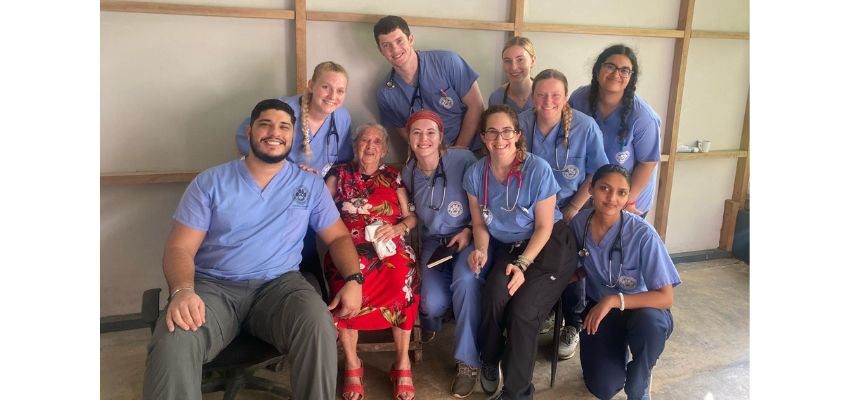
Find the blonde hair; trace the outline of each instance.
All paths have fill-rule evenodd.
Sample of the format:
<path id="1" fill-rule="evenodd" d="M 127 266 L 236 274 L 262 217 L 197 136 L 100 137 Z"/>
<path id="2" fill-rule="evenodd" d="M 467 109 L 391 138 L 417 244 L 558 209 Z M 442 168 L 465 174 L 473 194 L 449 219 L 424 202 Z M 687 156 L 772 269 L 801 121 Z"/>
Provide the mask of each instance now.
<path id="1" fill-rule="evenodd" d="M 536 58 L 533 44 L 531 40 L 526 37 L 520 36 L 514 36 L 506 42 L 502 50 L 502 54 L 509 48 L 514 46 L 518 46 L 524 49 L 532 58 Z"/>
<path id="2" fill-rule="evenodd" d="M 537 74 L 532 85 L 532 96 L 534 91 L 534 90 L 539 82 L 546 79 L 555 79 L 563 83 L 565 94 L 565 98 L 568 91 L 568 83 L 564 74 L 555 69 L 547 69 Z M 570 129 L 573 116 L 573 111 L 568 102 L 565 103 L 561 113 L 561 123 L 564 134 L 564 143 L 565 147 L 568 146 L 569 131 Z M 534 112 L 536 117 L 536 109 Z"/>
<path id="3" fill-rule="evenodd" d="M 310 160 L 313 153 L 310 144 L 310 130 L 307 115 L 309 112 L 309 105 L 312 100 L 312 91 L 307 91 L 302 95 L 300 104 L 301 110 L 301 129 L 303 137 L 303 149 L 307 160 Z M 339 64 L 332 61 L 326 61 L 321 63 L 320 63 L 315 67 L 311 78 L 311 82 L 315 83 L 324 72 L 335 72 L 344 75 L 347 82 L 348 78 L 347 71 Z"/>

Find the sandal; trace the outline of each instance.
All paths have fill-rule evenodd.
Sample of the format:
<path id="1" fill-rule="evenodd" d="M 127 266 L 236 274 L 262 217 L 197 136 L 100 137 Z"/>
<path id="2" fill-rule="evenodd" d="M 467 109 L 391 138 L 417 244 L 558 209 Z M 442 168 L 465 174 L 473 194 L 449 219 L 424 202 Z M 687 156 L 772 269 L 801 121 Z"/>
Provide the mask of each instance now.
<path id="1" fill-rule="evenodd" d="M 413 375 L 411 369 L 407 369 L 403 370 L 394 368 L 394 363 L 389 374 L 390 381 L 394 384 L 393 395 L 393 399 L 398 400 L 402 398 L 399 396 L 403 393 L 411 393 L 414 395 L 409 399 L 411 400 L 415 399 L 415 387 L 411 384 L 402 384 L 398 383 L 400 378 L 410 378 L 412 382 Z"/>
<path id="2" fill-rule="evenodd" d="M 364 380 L 363 378 L 364 374 L 363 361 L 358 359 L 360 362 L 360 367 L 354 369 L 344 370 L 343 373 L 344 378 L 360 378 L 360 383 L 344 383 L 342 390 L 342 398 L 347 400 L 352 399 L 355 394 L 360 394 L 359 400 L 363 400 L 365 396 Z"/>

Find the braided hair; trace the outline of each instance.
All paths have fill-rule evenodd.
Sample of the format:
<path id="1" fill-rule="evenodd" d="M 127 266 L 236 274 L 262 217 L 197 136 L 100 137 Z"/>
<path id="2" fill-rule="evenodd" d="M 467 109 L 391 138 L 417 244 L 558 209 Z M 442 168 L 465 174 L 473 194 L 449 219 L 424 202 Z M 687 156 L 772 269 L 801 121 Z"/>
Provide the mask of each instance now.
<path id="1" fill-rule="evenodd" d="M 629 58 L 632 64 L 632 74 L 624 92 L 621 102 L 623 109 L 620 115 L 620 121 L 619 142 L 624 146 L 628 133 L 627 121 L 634 106 L 634 99 L 639 69 L 636 55 L 631 48 L 622 44 L 618 44 L 606 48 L 597 58 L 592 69 L 592 75 L 589 96 L 589 104 L 591 112 L 591 116 L 595 119 L 597 116 L 597 103 L 599 96 L 599 84 L 598 80 L 600 71 L 603 63 L 612 55 L 624 55 Z"/>
<path id="2" fill-rule="evenodd" d="M 301 130 L 303 137 L 303 149 L 307 160 L 310 160 L 313 153 L 310 144 L 310 129 L 308 121 L 309 106 L 313 97 L 312 89 L 304 93 L 301 97 L 300 103 L 301 111 Z M 340 65 L 332 61 L 326 61 L 319 64 L 315 67 L 311 78 L 311 82 L 315 83 L 321 76 L 324 72 L 335 72 L 344 75 L 347 82 L 348 78 L 347 71 Z"/>
<path id="3" fill-rule="evenodd" d="M 568 83 L 567 79 L 563 73 L 555 69 L 546 69 L 535 76 L 532 86 L 532 95 L 539 82 L 546 79 L 555 79 L 561 82 L 564 87 L 565 101 L 568 88 Z M 564 146 L 568 148 L 569 133 L 573 116 L 573 110 L 567 102 L 565 102 L 561 112 L 561 123 L 564 136 Z M 534 112 L 536 118 L 536 109 Z M 531 131 L 530 135 L 534 135 Z"/>

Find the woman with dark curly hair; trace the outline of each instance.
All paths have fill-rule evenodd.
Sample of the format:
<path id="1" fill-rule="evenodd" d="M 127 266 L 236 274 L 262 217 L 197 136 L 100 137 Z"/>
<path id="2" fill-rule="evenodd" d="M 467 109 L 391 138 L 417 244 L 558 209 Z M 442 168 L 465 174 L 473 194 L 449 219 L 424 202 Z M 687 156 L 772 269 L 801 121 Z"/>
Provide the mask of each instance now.
<path id="1" fill-rule="evenodd" d="M 602 131 L 604 148 L 609 161 L 626 169 L 632 176 L 632 189 L 625 210 L 640 216 L 645 217 L 653 201 L 657 171 L 655 167 L 660 159 L 660 117 L 647 102 L 635 93 L 639 72 L 637 57 L 632 49 L 622 44 L 607 47 L 597 58 L 592 69 L 591 83 L 575 90 L 569 100 L 570 106 L 594 118 Z"/>

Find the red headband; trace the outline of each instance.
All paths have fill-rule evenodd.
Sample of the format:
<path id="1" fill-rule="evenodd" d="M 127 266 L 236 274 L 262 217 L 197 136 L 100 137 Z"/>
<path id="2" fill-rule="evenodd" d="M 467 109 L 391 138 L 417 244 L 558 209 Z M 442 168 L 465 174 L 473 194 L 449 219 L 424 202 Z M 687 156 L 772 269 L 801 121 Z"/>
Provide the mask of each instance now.
<path id="1" fill-rule="evenodd" d="M 442 134 L 444 131 L 443 122 L 439 115 L 432 111 L 424 109 L 412 113 L 408 119 L 405 127 L 409 130 L 414 122 L 421 119 L 427 119 L 432 121 L 436 123 L 438 129 Z"/>

